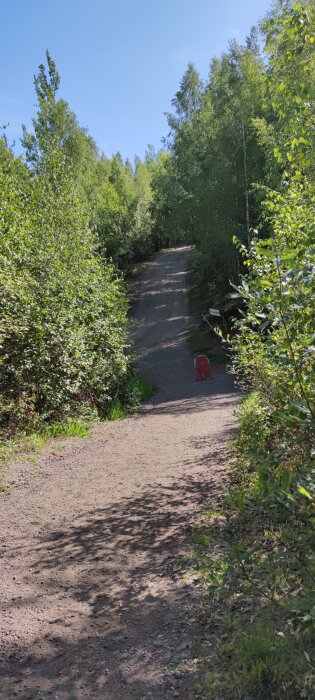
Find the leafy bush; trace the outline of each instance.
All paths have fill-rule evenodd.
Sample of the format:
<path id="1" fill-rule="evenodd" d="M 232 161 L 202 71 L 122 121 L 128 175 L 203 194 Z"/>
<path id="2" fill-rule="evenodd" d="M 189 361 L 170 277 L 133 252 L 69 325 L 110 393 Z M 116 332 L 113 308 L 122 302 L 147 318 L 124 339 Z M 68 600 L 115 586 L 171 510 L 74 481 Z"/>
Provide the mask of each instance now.
<path id="1" fill-rule="evenodd" d="M 7 436 L 41 427 L 43 423 L 63 424 L 71 415 L 89 419 L 98 416 L 119 416 L 128 407 L 137 405 L 143 392 L 131 369 L 127 324 L 127 295 L 123 281 L 115 266 L 125 271 L 149 253 L 152 246 L 150 205 L 152 197 L 150 169 L 137 158 L 134 169 L 117 154 L 112 160 L 100 155 L 87 130 L 81 128 L 65 100 L 57 98 L 60 78 L 52 57 L 46 52 L 47 66 L 41 65 L 34 79 L 38 108 L 31 133 L 23 127 L 24 160 L 14 157 L 4 138 L 0 139 L 0 215 L 1 227 L 0 250 L 0 430 Z M 107 260 L 110 255 L 115 264 Z"/>
<path id="2" fill-rule="evenodd" d="M 266 205 L 273 231 L 272 236 L 266 240 L 254 240 L 246 260 L 248 275 L 244 278 L 239 291 L 247 305 L 247 313 L 237 324 L 238 332 L 232 343 L 235 353 L 234 368 L 255 388 L 268 425 L 268 441 L 265 434 L 257 434 L 257 445 L 261 451 L 256 457 L 260 466 L 260 474 L 266 488 L 273 488 L 274 482 L 286 484 L 288 489 L 297 472 L 311 470 L 315 447 L 314 433 L 315 417 L 314 351 L 315 323 L 313 304 L 315 288 L 312 211 L 315 203 L 314 197 L 307 184 L 293 182 L 286 193 L 268 198 Z M 311 492 L 315 493 L 315 484 L 310 485 Z"/>

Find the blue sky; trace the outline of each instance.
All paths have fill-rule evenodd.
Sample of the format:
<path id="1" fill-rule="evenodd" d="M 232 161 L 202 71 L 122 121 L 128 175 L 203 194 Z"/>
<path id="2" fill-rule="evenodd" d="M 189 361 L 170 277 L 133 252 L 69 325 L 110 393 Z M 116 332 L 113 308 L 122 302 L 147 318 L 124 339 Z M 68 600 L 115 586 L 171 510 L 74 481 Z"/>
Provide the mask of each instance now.
<path id="1" fill-rule="evenodd" d="M 270 8 L 270 0 L 8 0 L 1 4 L 0 87 L 0 125 L 9 122 L 8 137 L 17 141 L 21 135 L 21 123 L 30 128 L 36 104 L 33 81 L 38 65 L 44 60 L 46 47 L 51 52 L 61 76 L 61 94 L 69 103 L 81 125 L 87 127 L 101 150 L 110 156 L 119 150 L 125 158 L 133 159 L 135 153 L 143 158 L 148 142 L 159 148 L 161 138 L 168 132 L 164 112 L 170 111 L 173 97 L 189 61 L 195 64 L 202 78 L 206 78 L 211 58 L 219 55 L 227 48 L 228 40 L 233 37 L 242 43 L 253 24 Z"/>

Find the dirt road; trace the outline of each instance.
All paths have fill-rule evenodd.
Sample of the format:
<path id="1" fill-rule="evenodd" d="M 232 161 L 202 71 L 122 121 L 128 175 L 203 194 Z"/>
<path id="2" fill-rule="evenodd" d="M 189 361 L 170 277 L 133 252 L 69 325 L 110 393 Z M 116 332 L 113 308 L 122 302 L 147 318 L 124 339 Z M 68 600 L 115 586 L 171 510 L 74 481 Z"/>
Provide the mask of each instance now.
<path id="1" fill-rule="evenodd" d="M 190 685 L 194 669 L 194 642 L 199 636 L 198 622 L 194 620 L 194 602 L 198 597 L 198 589 L 186 571 L 183 556 L 189 547 L 189 528 L 204 501 L 221 483 L 226 461 L 226 439 L 233 423 L 233 411 L 237 398 L 231 379 L 221 367 L 215 367 L 213 381 L 195 383 L 193 365 L 185 340 L 188 327 L 186 284 L 187 249 L 179 248 L 158 254 L 143 270 L 135 314 L 137 322 L 134 331 L 140 368 L 159 386 L 159 393 L 135 415 L 125 420 L 99 425 L 88 439 L 73 439 L 63 444 L 55 443 L 44 451 L 40 471 L 24 464 L 20 485 L 0 496 L 1 518 L 1 673 L 0 698 L 78 700 L 123 699 L 191 697 Z"/>

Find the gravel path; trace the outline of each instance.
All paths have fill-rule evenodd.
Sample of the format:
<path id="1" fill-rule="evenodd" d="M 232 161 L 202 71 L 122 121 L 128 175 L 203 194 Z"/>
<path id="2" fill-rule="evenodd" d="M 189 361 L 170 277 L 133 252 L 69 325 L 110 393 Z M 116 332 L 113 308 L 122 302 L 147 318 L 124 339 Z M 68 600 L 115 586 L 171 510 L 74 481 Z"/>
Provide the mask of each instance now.
<path id="1" fill-rule="evenodd" d="M 192 360 L 186 341 L 188 322 L 186 283 L 187 247 L 161 252 L 143 269 L 134 313 L 136 320 L 134 332 L 140 368 L 158 385 L 159 391 L 136 415 L 121 421 L 99 425 L 90 438 L 55 442 L 42 454 L 40 470 L 29 464 L 19 465 L 20 484 L 0 496 L 1 518 L 1 673 L 0 698 L 82 700 L 194 697 L 190 687 L 194 672 L 194 642 L 200 635 L 198 621 L 194 619 L 194 606 L 198 598 L 198 587 L 185 567 L 184 555 L 188 548 L 190 527 L 204 502 L 220 486 L 225 470 L 227 436 L 233 425 L 233 410 L 237 399 L 232 380 L 220 365 L 214 368 L 213 381 L 195 383 Z"/>

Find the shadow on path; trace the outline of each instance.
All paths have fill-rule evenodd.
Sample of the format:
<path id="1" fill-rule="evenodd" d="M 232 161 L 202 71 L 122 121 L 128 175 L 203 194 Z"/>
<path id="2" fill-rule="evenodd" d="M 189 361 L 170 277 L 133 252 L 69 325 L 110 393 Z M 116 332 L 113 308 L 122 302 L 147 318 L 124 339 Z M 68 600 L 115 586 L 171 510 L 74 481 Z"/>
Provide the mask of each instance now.
<path id="1" fill-rule="evenodd" d="M 175 484 L 166 487 L 158 482 L 135 498 L 127 498 L 104 508 L 82 513 L 74 524 L 66 523 L 62 529 L 53 530 L 36 542 L 31 552 L 33 570 L 44 586 L 43 599 L 57 591 L 63 591 L 66 613 L 61 606 L 55 619 L 51 621 L 51 634 L 37 640 L 32 649 L 17 648 L 3 666 L 1 698 L 19 697 L 23 698 L 51 697 L 70 700 L 81 698 L 149 698 L 172 697 L 177 683 L 171 668 L 190 659 L 192 642 L 187 601 L 194 599 L 194 588 L 192 582 L 185 582 L 186 559 L 178 559 L 179 552 L 186 550 L 190 532 L 189 524 L 204 503 L 217 492 L 216 480 L 206 483 L 196 475 L 183 477 Z M 188 698 L 188 685 L 194 676 L 194 668 L 188 664 L 181 677 L 179 687 L 185 686 Z M 15 693 L 10 693 L 10 678 L 14 664 L 16 677 Z M 65 640 L 65 628 L 71 626 L 73 638 Z M 43 652 L 44 641 L 45 659 L 37 657 L 37 646 Z M 183 615 L 183 604 L 186 605 L 186 620 Z M 157 670 L 152 672 L 152 659 Z"/>

